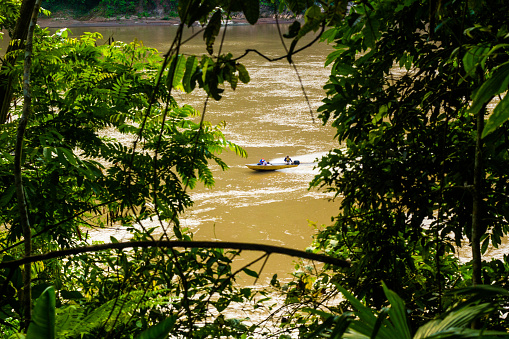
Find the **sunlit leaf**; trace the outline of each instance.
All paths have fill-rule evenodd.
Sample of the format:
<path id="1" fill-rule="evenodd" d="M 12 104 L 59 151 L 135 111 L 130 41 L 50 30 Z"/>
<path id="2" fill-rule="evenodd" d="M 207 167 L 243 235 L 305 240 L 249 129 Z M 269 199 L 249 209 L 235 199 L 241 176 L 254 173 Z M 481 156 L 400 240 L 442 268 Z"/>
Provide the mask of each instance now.
<path id="1" fill-rule="evenodd" d="M 394 328 L 398 333 L 398 338 L 411 338 L 410 330 L 408 324 L 406 308 L 403 301 L 396 293 L 389 289 L 387 287 L 384 283 L 383 285 L 384 291 L 386 296 L 390 303 L 390 312 L 389 310 L 390 319 L 394 326 Z"/>
<path id="2" fill-rule="evenodd" d="M 198 63 L 197 57 L 193 55 L 188 57 L 186 63 L 185 67 L 185 71 L 182 82 L 184 89 L 186 93 L 190 93 L 193 90 L 194 86 L 191 82 L 192 81 L 192 77 L 197 69 Z"/>
<path id="3" fill-rule="evenodd" d="M 465 307 L 454 312 L 449 313 L 443 320 L 433 320 L 420 327 L 414 337 L 416 339 L 426 338 L 432 336 L 437 337 L 441 333 L 445 333 L 451 330 L 455 330 L 456 333 L 461 333 L 466 327 L 470 325 L 472 321 L 481 315 L 484 314 L 493 309 L 494 308 L 490 305 L 486 303 L 484 304 L 476 305 L 468 307 Z"/>
<path id="4" fill-rule="evenodd" d="M 494 109 L 487 122 L 483 130 L 482 135 L 483 138 L 494 131 L 500 126 L 504 123 L 509 120 L 509 95 L 506 94 L 504 98 L 500 101 Z"/>
<path id="5" fill-rule="evenodd" d="M 32 320 L 28 328 L 26 339 L 55 339 L 55 311 L 56 307 L 55 296 L 55 290 L 53 286 L 47 287 L 37 300 L 32 315 Z"/>
<path id="6" fill-rule="evenodd" d="M 466 52 L 463 58 L 463 62 L 464 68 L 467 74 L 472 77 L 475 76 L 476 70 L 480 65 L 480 62 L 489 49 L 485 47 L 481 46 L 475 46 Z"/>
<path id="7" fill-rule="evenodd" d="M 239 74 L 239 78 L 242 82 L 246 84 L 249 83 L 250 79 L 249 73 L 248 72 L 244 65 L 240 64 L 236 64 L 236 67 Z"/>
<path id="8" fill-rule="evenodd" d="M 177 88 L 181 85 L 181 82 L 184 76 L 184 74 L 186 66 L 186 57 L 182 55 L 178 55 L 180 56 L 177 56 L 172 60 L 171 65 L 168 72 L 167 83 L 168 87 L 170 87 L 170 80 L 171 82 L 172 87 Z"/>
<path id="9" fill-rule="evenodd" d="M 149 328 L 136 337 L 136 339 L 163 339 L 168 338 L 169 334 L 175 325 L 179 315 L 173 315 L 163 320 L 158 324 Z"/>
<path id="10" fill-rule="evenodd" d="M 477 113 L 483 106 L 485 104 L 495 96 L 507 90 L 509 82 L 509 63 L 504 63 L 500 67 L 496 69 L 492 76 L 482 84 L 480 88 L 474 93 L 472 100 L 473 102 L 471 107 L 467 110 L 471 113 Z"/>

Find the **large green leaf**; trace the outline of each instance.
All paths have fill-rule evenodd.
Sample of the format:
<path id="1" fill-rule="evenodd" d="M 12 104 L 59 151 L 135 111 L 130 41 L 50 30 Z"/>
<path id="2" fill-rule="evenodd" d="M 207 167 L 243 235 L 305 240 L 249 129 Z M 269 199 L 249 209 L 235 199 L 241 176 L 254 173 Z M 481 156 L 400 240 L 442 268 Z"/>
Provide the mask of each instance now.
<path id="1" fill-rule="evenodd" d="M 356 321 L 351 324 L 351 328 L 357 332 L 365 336 L 370 337 L 372 332 L 375 327 L 378 318 L 374 315 L 372 310 L 363 304 L 349 292 L 341 286 L 337 285 L 336 287 L 351 304 L 356 311 L 355 313 L 359 318 L 360 321 Z"/>
<path id="2" fill-rule="evenodd" d="M 149 328 L 136 337 L 136 339 L 166 339 L 173 328 L 175 324 L 178 317 L 177 315 L 173 315 L 167 318 L 158 324 Z"/>
<path id="3" fill-rule="evenodd" d="M 479 111 L 484 104 L 485 104 L 495 96 L 507 90 L 509 82 L 509 63 L 505 63 L 497 69 L 489 79 L 484 82 L 481 86 L 475 93 L 472 99 L 473 103 L 472 104 L 468 111 L 475 114 Z"/>
<path id="4" fill-rule="evenodd" d="M 483 130 L 482 134 L 482 138 L 483 138 L 494 131 L 509 119 L 509 96 L 505 94 L 505 96 L 497 105 L 493 111 L 486 124 Z"/>
<path id="5" fill-rule="evenodd" d="M 464 332 L 465 328 L 475 319 L 481 315 L 485 314 L 493 309 L 492 305 L 486 303 L 479 305 L 466 307 L 450 313 L 442 320 L 437 320 L 431 321 L 420 327 L 414 337 L 414 339 L 428 338 L 431 337 L 437 338 L 452 337 L 460 337 L 460 333 Z M 479 336 L 480 332 L 478 330 L 475 336 Z"/>
<path id="6" fill-rule="evenodd" d="M 236 67 L 239 74 L 239 78 L 242 82 L 246 84 L 249 83 L 250 79 L 249 73 L 248 72 L 244 65 L 240 64 L 236 64 Z"/>
<path id="7" fill-rule="evenodd" d="M 184 74 L 186 66 L 186 57 L 182 55 L 178 55 L 172 60 L 170 68 L 168 72 L 167 84 L 168 88 L 170 85 L 175 88 L 178 88 L 184 76 Z"/>
<path id="8" fill-rule="evenodd" d="M 192 77 L 197 69 L 198 63 L 196 56 L 188 56 L 186 64 L 185 71 L 182 82 L 183 83 L 183 87 L 186 93 L 190 93 L 194 88 L 194 86 L 192 82 Z"/>
<path id="9" fill-rule="evenodd" d="M 395 329 L 398 333 L 398 338 L 411 338 L 410 330 L 408 325 L 407 318 L 407 314 L 405 306 L 403 301 L 396 293 L 389 289 L 387 287 L 384 283 L 383 285 L 384 291 L 391 305 L 389 313 L 390 319 L 393 324 Z"/>
<path id="10" fill-rule="evenodd" d="M 286 3 L 291 11 L 296 14 L 299 14 L 306 10 L 307 6 L 312 4 L 312 2 L 307 0 L 287 0 Z"/>
<path id="11" fill-rule="evenodd" d="M 208 53 L 211 55 L 213 54 L 213 45 L 215 41 L 215 39 L 218 34 L 220 30 L 221 24 L 221 9 L 218 9 L 213 15 L 206 27 L 203 37 L 206 43 L 206 48 Z"/>
<path id="12" fill-rule="evenodd" d="M 351 312 L 346 312 L 339 316 L 335 316 L 331 314 L 321 311 L 315 309 L 305 308 L 304 307 L 303 311 L 320 316 L 321 318 L 325 319 L 323 323 L 315 329 L 316 330 L 309 334 L 304 338 L 309 339 L 317 337 L 322 337 L 326 336 L 328 337 L 332 339 L 337 338 L 342 338 L 344 335 L 354 317 Z M 327 332 L 330 332 L 330 336 L 327 336 Z"/>
<path id="13" fill-rule="evenodd" d="M 39 298 L 37 299 L 32 316 L 32 320 L 28 328 L 26 339 L 55 339 L 55 291 L 53 286 L 50 287 L 46 288 Z"/>
<path id="14" fill-rule="evenodd" d="M 258 21 L 260 13 L 259 8 L 260 10 L 260 7 L 259 0 L 243 0 L 242 3 L 242 9 L 246 19 L 249 23 L 253 25 Z"/>
<path id="15" fill-rule="evenodd" d="M 466 52 L 463 58 L 463 65 L 465 70 L 468 75 L 473 77 L 475 75 L 477 68 L 481 63 L 481 61 L 485 56 L 485 55 L 489 50 L 489 48 L 482 46 L 475 46 Z"/>
<path id="16" fill-rule="evenodd" d="M 215 1 L 207 1 L 195 0 L 182 0 L 178 2 L 178 7 L 179 15 L 182 21 L 190 27 L 194 22 L 199 21 L 203 23 L 207 18 L 210 12 L 214 9 L 215 5 Z"/>

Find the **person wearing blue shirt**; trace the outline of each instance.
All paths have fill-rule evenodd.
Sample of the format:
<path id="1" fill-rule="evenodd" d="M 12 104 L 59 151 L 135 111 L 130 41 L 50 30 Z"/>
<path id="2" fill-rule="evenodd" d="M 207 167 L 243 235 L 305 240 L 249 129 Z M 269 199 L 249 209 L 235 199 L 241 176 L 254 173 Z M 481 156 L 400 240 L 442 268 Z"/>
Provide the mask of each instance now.
<path id="1" fill-rule="evenodd" d="M 267 165 L 267 163 L 263 157 L 262 160 L 261 158 L 258 164 L 259 165 Z"/>

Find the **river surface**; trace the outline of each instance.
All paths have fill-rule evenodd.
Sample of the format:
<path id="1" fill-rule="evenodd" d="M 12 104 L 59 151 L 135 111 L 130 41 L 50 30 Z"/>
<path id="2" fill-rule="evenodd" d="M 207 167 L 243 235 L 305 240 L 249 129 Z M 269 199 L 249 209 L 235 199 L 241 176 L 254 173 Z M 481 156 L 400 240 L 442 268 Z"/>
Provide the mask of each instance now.
<path id="1" fill-rule="evenodd" d="M 209 100 L 205 112 L 205 119 L 214 124 L 225 120 L 227 124 L 223 131 L 227 139 L 243 147 L 248 153 L 247 160 L 229 152 L 222 153 L 222 158 L 231 168 L 223 173 L 218 166 L 212 166 L 216 183 L 212 189 L 198 187 L 190 193 L 195 204 L 181 219 L 182 226 L 187 227 L 193 232 L 196 240 L 232 241 L 276 245 L 304 250 L 309 246 L 316 231 L 310 224 L 330 224 L 332 216 L 337 214 L 338 203 L 329 201 L 330 196 L 322 192 L 308 189 L 308 185 L 316 173 L 314 161 L 334 146 L 334 129 L 329 126 L 325 127 L 318 121 L 316 111 L 324 95 L 323 88 L 330 70 L 324 67 L 325 58 L 332 48 L 324 43 L 317 44 L 293 57 L 309 102 L 307 102 L 297 74 L 286 60 L 270 62 L 252 52 L 241 60 L 250 73 L 251 83 L 238 85 L 235 91 L 227 87 L 222 101 Z M 276 25 L 228 26 L 222 51 L 231 51 L 235 57 L 243 54 L 246 49 L 256 49 L 271 59 L 285 54 Z M 146 46 L 157 48 L 162 54 L 168 50 L 176 31 L 175 26 L 133 26 L 129 27 L 78 27 L 70 28 L 74 36 L 87 32 L 99 32 L 107 39 L 112 36 L 115 41 L 131 42 L 135 39 L 141 40 Z M 277 273 L 280 278 L 289 278 L 294 266 L 294 258 L 272 254 L 262 271 L 260 282 L 265 282 Z M 264 173 L 255 172 L 245 167 L 245 163 L 255 163 L 262 157 L 271 162 L 280 161 L 287 155 L 303 164 L 296 168 Z M 200 90 L 193 95 L 177 94 L 177 101 L 188 103 L 203 111 L 205 97 Z M 203 39 L 201 34 L 184 46 L 182 53 L 205 53 Z M 243 252 L 240 258 L 235 261 L 235 266 L 239 267 L 263 253 Z M 196 32 L 199 28 L 190 28 L 187 37 Z M 252 283 L 254 278 L 244 278 L 244 284 Z M 261 268 L 261 262 L 251 268 L 257 270 Z M 101 231 L 106 238 L 112 233 Z M 310 42 L 308 37 L 301 45 Z M 282 26 L 285 33 L 288 26 Z M 216 54 L 219 38 L 215 47 Z"/>
<path id="2" fill-rule="evenodd" d="M 239 84 L 235 92 L 228 87 L 221 101 L 209 100 L 205 112 L 205 119 L 215 124 L 225 120 L 227 124 L 223 131 L 227 139 L 243 147 L 248 153 L 248 159 L 241 158 L 228 151 L 220 156 L 231 168 L 223 173 L 218 166 L 212 166 L 216 183 L 210 190 L 199 185 L 191 194 L 195 204 L 181 219 L 181 225 L 193 231 L 195 240 L 236 241 L 283 246 L 303 250 L 309 246 L 316 231 L 310 224 L 330 225 L 332 216 L 337 215 L 339 202 L 330 202 L 330 196 L 322 192 L 308 189 L 308 184 L 317 172 L 313 163 L 328 150 L 338 145 L 333 141 L 334 129 L 318 122 L 316 110 L 324 96 L 323 88 L 330 70 L 324 67 L 325 58 L 332 48 L 324 43 L 317 44 L 293 57 L 309 102 L 307 102 L 296 73 L 286 60 L 270 62 L 251 52 L 241 62 L 247 67 L 252 81 L 248 84 Z M 281 43 L 276 25 L 270 25 L 230 26 L 226 32 L 223 50 L 232 52 L 234 56 L 242 55 L 246 49 L 255 49 L 272 59 L 285 54 L 285 50 Z M 70 28 L 74 36 L 87 32 L 100 32 L 106 40 L 110 37 L 117 41 L 131 42 L 136 38 L 147 46 L 157 48 L 162 54 L 168 50 L 176 32 L 176 26 L 128 26 L 124 27 L 78 27 Z M 294 266 L 295 259 L 279 255 L 272 255 L 264 267 L 260 281 L 265 282 L 275 274 L 282 278 L 289 278 Z M 281 161 L 287 155 L 304 163 L 296 168 L 264 173 L 256 172 L 245 167 L 245 163 L 255 163 L 262 157 L 271 162 Z M 195 94 L 176 94 L 178 102 L 191 104 L 203 112 L 205 96 L 199 89 Z M 205 53 L 203 37 L 199 35 L 183 47 L 182 53 Z M 258 257 L 262 253 L 243 252 L 240 258 L 235 261 L 235 266 L 239 267 Z M 112 235 L 121 238 L 123 232 L 102 230 L 93 237 L 107 239 Z M 485 258 L 503 256 L 507 247 L 505 243 L 498 249 L 490 249 Z M 470 256 L 468 246 L 459 251 L 462 259 L 467 261 Z M 189 28 L 186 37 L 197 32 L 199 28 Z M 253 282 L 252 278 L 244 278 L 244 285 Z M 261 268 L 262 263 L 258 262 L 253 268 L 257 270 Z M 5 51 L 6 41 L 2 41 L 0 48 Z M 282 25 L 282 32 L 286 31 L 287 25 Z M 301 45 L 309 42 L 308 37 Z M 218 37 L 215 48 L 217 53 Z"/>

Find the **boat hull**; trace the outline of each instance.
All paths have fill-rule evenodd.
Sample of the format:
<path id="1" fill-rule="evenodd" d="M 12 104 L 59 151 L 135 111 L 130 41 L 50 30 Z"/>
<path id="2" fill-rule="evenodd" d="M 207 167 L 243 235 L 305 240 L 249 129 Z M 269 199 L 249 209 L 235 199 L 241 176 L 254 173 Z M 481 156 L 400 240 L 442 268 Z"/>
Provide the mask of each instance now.
<path id="1" fill-rule="evenodd" d="M 271 164 L 264 165 L 252 164 L 246 164 L 247 167 L 253 170 L 258 171 L 271 171 L 289 168 L 297 167 L 299 165 L 297 164 L 288 165 L 284 163 L 273 163 Z"/>

